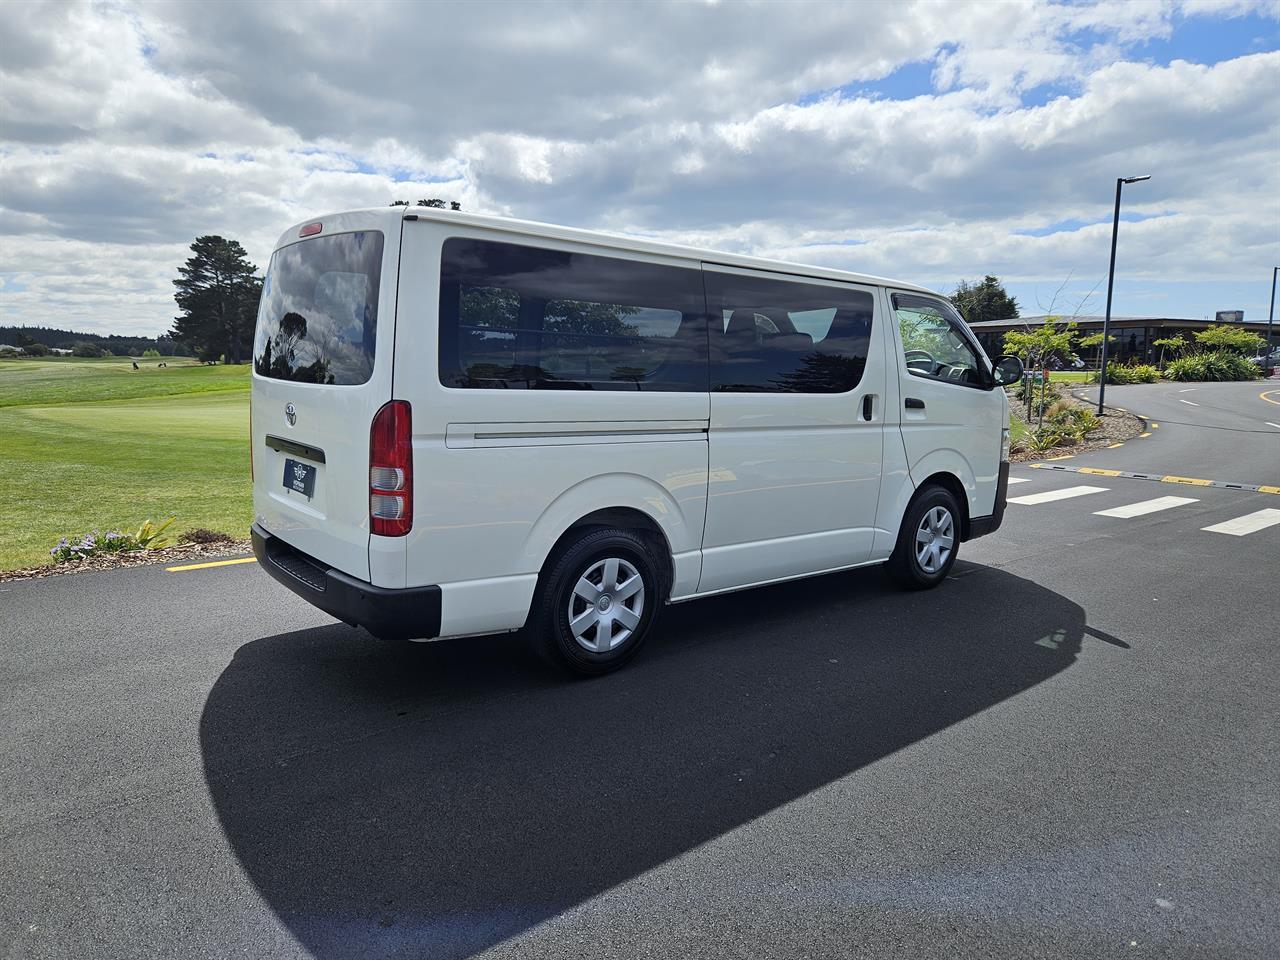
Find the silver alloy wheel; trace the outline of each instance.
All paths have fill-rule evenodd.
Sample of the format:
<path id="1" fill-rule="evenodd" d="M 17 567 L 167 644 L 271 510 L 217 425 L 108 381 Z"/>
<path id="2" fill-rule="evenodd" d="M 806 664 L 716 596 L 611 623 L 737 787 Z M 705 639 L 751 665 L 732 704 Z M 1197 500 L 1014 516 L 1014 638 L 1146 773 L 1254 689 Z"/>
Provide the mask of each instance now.
<path id="1" fill-rule="evenodd" d="M 925 573 L 934 574 L 944 567 L 949 558 L 954 545 L 954 524 L 951 512 L 941 505 L 928 510 L 922 519 L 916 534 L 916 553 L 919 566 Z"/>
<path id="2" fill-rule="evenodd" d="M 608 652 L 625 642 L 639 625 L 643 614 L 645 595 L 643 578 L 635 566 L 621 558 L 606 558 L 593 563 L 576 582 L 568 603 L 568 623 L 577 643 L 592 653 Z"/>

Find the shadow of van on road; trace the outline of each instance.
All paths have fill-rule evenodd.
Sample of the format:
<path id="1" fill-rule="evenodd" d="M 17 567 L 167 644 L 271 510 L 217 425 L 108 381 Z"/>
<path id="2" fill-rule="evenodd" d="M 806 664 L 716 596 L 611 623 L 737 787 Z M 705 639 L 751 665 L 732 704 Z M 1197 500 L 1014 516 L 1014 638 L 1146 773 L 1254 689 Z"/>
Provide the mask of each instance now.
<path id="1" fill-rule="evenodd" d="M 303 945 L 322 958 L 402 955 L 464 958 L 685 851 L 1054 676 L 1074 662 L 1086 626 L 1082 608 L 1041 586 L 995 569 L 960 564 L 960 579 L 920 595 L 895 592 L 879 572 L 853 572 L 670 607 L 642 657 L 620 673 L 595 681 L 565 681 L 532 664 L 514 637 L 479 638 L 419 646 L 382 643 L 341 624 L 265 638 L 243 645 L 210 692 L 200 725 L 208 789 L 227 837 L 262 896 Z"/>

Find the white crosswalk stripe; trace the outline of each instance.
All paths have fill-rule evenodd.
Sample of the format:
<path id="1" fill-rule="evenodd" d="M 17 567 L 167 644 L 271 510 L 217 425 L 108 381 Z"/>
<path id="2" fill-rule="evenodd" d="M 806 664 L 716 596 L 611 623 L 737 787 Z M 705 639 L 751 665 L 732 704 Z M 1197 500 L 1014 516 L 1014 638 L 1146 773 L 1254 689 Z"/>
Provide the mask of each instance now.
<path id="1" fill-rule="evenodd" d="M 1201 529 L 1207 532 L 1221 533 L 1236 536 L 1243 536 L 1280 524 L 1280 509 L 1270 508 L 1266 508 L 1220 523 L 1205 527 Z"/>
<path id="2" fill-rule="evenodd" d="M 1108 488 L 1082 485 L 1022 496 L 1008 498 L 1007 502 L 1025 505 L 1034 505 L 1052 502 L 1102 492 L 1106 492 Z"/>
<path id="3" fill-rule="evenodd" d="M 1191 498 L 1172 496 L 1166 496 L 1104 510 L 1096 511 L 1094 515 L 1126 519 L 1147 515 L 1187 504 L 1199 502 L 1197 498 Z"/>
<path id="4" fill-rule="evenodd" d="M 1009 477 L 1008 482 L 1010 484 L 1030 482 L 1029 478 Z"/>

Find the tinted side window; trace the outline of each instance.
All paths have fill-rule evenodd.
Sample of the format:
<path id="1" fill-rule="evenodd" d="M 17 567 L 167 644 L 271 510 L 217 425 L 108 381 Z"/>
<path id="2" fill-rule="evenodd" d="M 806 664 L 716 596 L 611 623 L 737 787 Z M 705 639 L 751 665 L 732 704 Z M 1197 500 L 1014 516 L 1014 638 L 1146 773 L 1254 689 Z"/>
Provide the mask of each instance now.
<path id="1" fill-rule="evenodd" d="M 873 297 L 869 291 L 708 271 L 704 273 L 709 314 L 720 321 L 712 324 L 712 389 L 717 391 L 756 392 L 837 393 L 853 390 L 860 382 L 866 362 L 873 317 Z"/>
<path id="2" fill-rule="evenodd" d="M 986 368 L 980 360 L 978 353 L 964 332 L 963 321 L 948 304 L 917 296 L 894 294 L 893 301 L 902 339 L 906 366 L 912 375 L 975 387 L 987 387 L 989 377 Z"/>
<path id="3" fill-rule="evenodd" d="M 706 391 L 707 383 L 705 304 L 698 270 L 488 241 L 455 238 L 445 241 L 442 256 L 439 325 L 441 382 L 446 386 L 468 388 L 575 389 L 665 391 Z"/>

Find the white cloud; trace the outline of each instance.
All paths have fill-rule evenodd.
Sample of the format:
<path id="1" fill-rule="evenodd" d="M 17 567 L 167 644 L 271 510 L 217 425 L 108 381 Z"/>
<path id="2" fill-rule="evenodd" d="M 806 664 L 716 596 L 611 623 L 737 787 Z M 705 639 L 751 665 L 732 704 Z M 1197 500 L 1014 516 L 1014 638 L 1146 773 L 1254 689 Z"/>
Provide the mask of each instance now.
<path id="1" fill-rule="evenodd" d="M 1115 176 L 1152 172 L 1153 180 L 1126 191 L 1125 211 L 1150 218 L 1123 226 L 1125 272 L 1155 297 L 1167 283 L 1254 282 L 1280 257 L 1280 52 L 1255 52 L 1252 42 L 1218 64 L 1148 62 L 1151 41 L 1168 41 L 1189 17 L 1280 16 L 1277 2 L 1169 2 L 1139 4 L 951 3 L 827 4 L 705 4 L 618 5 L 326 3 L 240 5 L 233 18 L 203 4 L 49 3 L 0 7 L 0 322 L 159 333 L 173 317 L 171 278 L 195 235 L 217 232 L 240 240 L 261 266 L 284 226 L 326 211 L 428 196 L 461 200 L 466 208 L 631 232 L 937 283 L 994 272 L 1012 281 L 1054 283 L 1071 274 L 1088 288 L 1105 266 Z M 931 89 L 901 87 L 895 70 L 924 63 Z"/>

